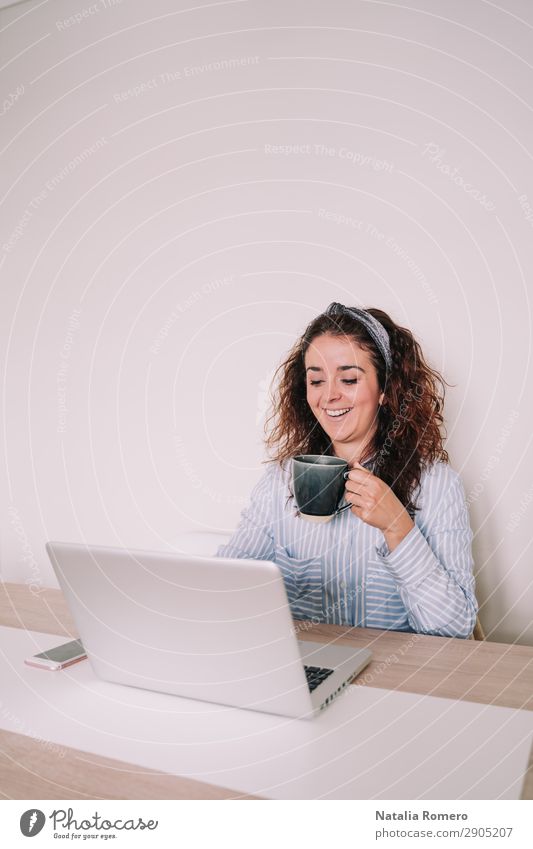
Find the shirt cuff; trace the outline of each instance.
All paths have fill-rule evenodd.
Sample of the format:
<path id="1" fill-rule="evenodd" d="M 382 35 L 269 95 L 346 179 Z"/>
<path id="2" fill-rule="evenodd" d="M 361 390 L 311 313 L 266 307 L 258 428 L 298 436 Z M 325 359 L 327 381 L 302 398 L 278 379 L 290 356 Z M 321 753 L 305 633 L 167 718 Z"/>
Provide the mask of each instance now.
<path id="1" fill-rule="evenodd" d="M 375 548 L 380 561 L 396 580 L 401 585 L 415 586 L 426 579 L 430 570 L 435 564 L 435 558 L 425 538 L 416 524 L 391 553 L 385 540 L 381 546 Z"/>

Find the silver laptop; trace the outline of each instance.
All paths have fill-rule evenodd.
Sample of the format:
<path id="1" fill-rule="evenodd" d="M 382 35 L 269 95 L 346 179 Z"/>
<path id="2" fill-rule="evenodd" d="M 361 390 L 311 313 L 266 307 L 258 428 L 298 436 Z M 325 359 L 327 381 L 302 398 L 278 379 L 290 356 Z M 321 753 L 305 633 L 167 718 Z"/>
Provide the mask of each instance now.
<path id="1" fill-rule="evenodd" d="M 183 555 L 54 542 L 45 546 L 95 674 L 106 681 L 222 704 L 300 718 L 310 718 L 327 705 L 370 662 L 371 652 L 335 644 L 326 645 L 297 639 L 281 572 L 273 562 Z"/>

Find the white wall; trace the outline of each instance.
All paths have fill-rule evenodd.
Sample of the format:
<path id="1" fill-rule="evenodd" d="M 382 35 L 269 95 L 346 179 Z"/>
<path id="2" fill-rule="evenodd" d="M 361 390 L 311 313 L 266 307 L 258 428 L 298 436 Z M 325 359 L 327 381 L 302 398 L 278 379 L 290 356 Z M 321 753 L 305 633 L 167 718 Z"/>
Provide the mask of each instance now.
<path id="1" fill-rule="evenodd" d="M 167 549 L 181 529 L 232 528 L 260 471 L 264 383 L 299 331 L 332 300 L 383 308 L 418 334 L 432 362 L 452 384 L 447 400 L 448 448 L 469 494 L 483 623 L 493 639 L 533 643 L 531 419 L 531 313 L 528 293 L 533 223 L 532 6 L 515 0 L 497 6 L 480 1 L 397 3 L 284 0 L 207 3 L 128 0 L 54 1 L 19 4 L 1 11 L 2 87 L 2 262 L 3 458 L 0 522 L 3 579 L 55 585 L 43 548 L 48 538 Z M 296 145 L 292 153 L 272 146 Z"/>

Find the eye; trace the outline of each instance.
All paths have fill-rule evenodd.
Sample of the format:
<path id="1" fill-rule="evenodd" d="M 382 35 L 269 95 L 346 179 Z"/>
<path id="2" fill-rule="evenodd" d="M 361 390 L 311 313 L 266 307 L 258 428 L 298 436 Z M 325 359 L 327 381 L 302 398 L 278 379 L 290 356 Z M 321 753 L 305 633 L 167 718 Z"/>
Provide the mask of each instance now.
<path id="1" fill-rule="evenodd" d="M 359 383 L 358 379 L 345 379 L 341 381 L 347 385 L 351 385 Z M 324 382 L 323 380 L 310 380 L 310 386 L 316 386 Z"/>

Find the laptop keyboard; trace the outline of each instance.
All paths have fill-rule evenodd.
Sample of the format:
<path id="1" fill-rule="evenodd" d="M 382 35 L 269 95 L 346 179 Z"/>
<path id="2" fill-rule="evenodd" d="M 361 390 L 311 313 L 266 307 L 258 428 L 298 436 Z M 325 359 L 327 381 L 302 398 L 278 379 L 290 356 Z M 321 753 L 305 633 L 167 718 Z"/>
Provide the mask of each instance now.
<path id="1" fill-rule="evenodd" d="M 308 685 L 311 692 L 332 674 L 334 670 L 332 669 L 304 665 Z"/>

